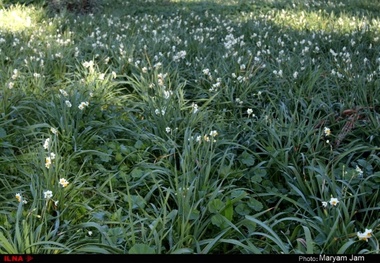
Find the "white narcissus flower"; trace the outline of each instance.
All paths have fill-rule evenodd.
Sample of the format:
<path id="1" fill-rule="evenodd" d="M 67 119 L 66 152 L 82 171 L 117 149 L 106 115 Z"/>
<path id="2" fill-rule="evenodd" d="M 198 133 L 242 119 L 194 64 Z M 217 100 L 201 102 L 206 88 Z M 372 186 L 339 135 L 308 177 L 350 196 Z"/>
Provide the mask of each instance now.
<path id="1" fill-rule="evenodd" d="M 66 97 L 68 96 L 68 94 L 65 90 L 61 89 L 59 90 L 62 95 Z"/>
<path id="2" fill-rule="evenodd" d="M 69 183 L 65 178 L 60 178 L 59 183 L 62 187 L 66 187 Z"/>
<path id="3" fill-rule="evenodd" d="M 218 134 L 219 133 L 215 130 L 211 131 L 209 135 L 213 137 L 217 136 Z"/>
<path id="4" fill-rule="evenodd" d="M 49 147 L 50 142 L 50 138 L 47 138 L 44 142 L 43 147 L 44 149 L 48 149 Z"/>
<path id="5" fill-rule="evenodd" d="M 357 164 L 355 170 L 358 174 L 359 175 L 361 175 L 359 176 L 363 175 L 363 171 Z"/>
<path id="6" fill-rule="evenodd" d="M 368 239 L 372 237 L 372 231 L 373 233 L 372 229 L 365 229 L 365 232 L 364 233 L 358 232 L 357 231 L 357 235 L 360 241 L 361 240 L 368 242 Z"/>
<path id="7" fill-rule="evenodd" d="M 55 128 L 53 127 L 50 129 L 52 133 L 56 135 L 58 132 L 59 131 Z"/>
<path id="8" fill-rule="evenodd" d="M 16 195 L 15 196 L 19 203 L 20 202 L 22 201 L 22 197 L 20 193 L 16 193 Z"/>
<path id="9" fill-rule="evenodd" d="M 85 102 L 81 102 L 79 106 L 77 107 L 81 110 L 82 110 L 86 107 L 89 106 L 89 102 L 87 101 Z"/>
<path id="10" fill-rule="evenodd" d="M 19 203 L 20 202 L 24 204 L 27 204 L 27 200 L 24 199 L 20 193 L 16 193 L 16 195 L 15 196 Z"/>
<path id="11" fill-rule="evenodd" d="M 46 157 L 45 160 L 45 167 L 49 169 L 52 163 L 52 161 L 51 157 Z"/>
<path id="12" fill-rule="evenodd" d="M 331 204 L 329 205 L 336 206 L 339 202 L 340 201 L 336 198 L 334 198 L 332 197 L 329 202 Z"/>
<path id="13" fill-rule="evenodd" d="M 46 191 L 44 191 L 44 198 L 46 199 L 50 199 L 53 195 L 52 191 L 48 190 Z"/>
<path id="14" fill-rule="evenodd" d="M 330 128 L 326 127 L 325 126 L 324 131 L 325 136 L 330 136 L 331 135 L 331 131 Z"/>

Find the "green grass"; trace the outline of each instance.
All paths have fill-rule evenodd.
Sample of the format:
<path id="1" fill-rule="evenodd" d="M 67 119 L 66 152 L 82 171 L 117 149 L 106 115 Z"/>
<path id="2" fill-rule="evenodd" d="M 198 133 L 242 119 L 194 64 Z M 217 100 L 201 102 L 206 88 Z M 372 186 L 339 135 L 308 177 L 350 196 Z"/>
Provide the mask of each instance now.
<path id="1" fill-rule="evenodd" d="M 380 5 L 373 1 L 278 0 L 274 1 L 227 0 L 223 1 L 158 0 L 152 1 L 104 1 L 99 12 L 78 14 L 67 10 L 56 14 L 42 1 L 0 2 L 0 254 L 74 254 L 78 253 L 119 254 L 139 253 L 170 254 L 379 254 L 380 166 L 380 100 L 379 78 Z M 373 230 L 366 242 L 357 237 L 367 229 Z"/>

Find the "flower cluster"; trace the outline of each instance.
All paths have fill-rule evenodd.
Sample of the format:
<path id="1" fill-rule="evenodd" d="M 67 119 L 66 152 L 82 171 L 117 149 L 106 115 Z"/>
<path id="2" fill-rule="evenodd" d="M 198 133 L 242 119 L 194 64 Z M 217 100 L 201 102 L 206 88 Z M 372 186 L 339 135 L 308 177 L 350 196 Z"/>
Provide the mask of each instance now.
<path id="1" fill-rule="evenodd" d="M 209 142 L 211 141 L 215 143 L 216 141 L 215 137 L 219 134 L 218 133 L 216 130 L 212 130 L 208 135 L 206 134 L 202 136 L 203 135 L 199 135 L 195 137 L 195 141 L 199 143 L 199 145 L 202 141 Z M 194 138 L 192 135 L 189 139 L 189 141 L 194 139 Z"/>
<path id="2" fill-rule="evenodd" d="M 192 113 L 194 113 L 194 114 L 198 112 L 199 110 L 199 108 L 197 104 L 196 103 L 192 103 L 191 108 L 192 106 Z"/>
<path id="3" fill-rule="evenodd" d="M 356 164 L 355 171 L 359 174 L 357 175 L 362 176 L 363 174 L 363 170 L 357 165 Z"/>
<path id="4" fill-rule="evenodd" d="M 211 138 L 213 143 L 214 142 L 215 144 L 216 140 L 214 139 L 218 134 L 219 133 L 215 130 L 214 130 L 209 133 L 209 137 L 208 135 L 204 135 L 203 138 L 204 141 L 209 142 L 210 142 Z"/>
<path id="5" fill-rule="evenodd" d="M 324 127 L 323 132 L 324 138 L 326 139 L 326 143 L 329 144 L 330 144 L 330 140 L 326 138 L 332 135 L 330 128 L 326 127 Z"/>
<path id="6" fill-rule="evenodd" d="M 71 108 L 72 106 L 71 102 L 68 100 L 66 100 L 65 103 L 68 108 Z"/>
<path id="7" fill-rule="evenodd" d="M 94 61 L 92 60 L 90 61 L 86 61 L 82 63 L 82 66 L 87 69 L 88 69 L 90 73 L 93 73 L 94 71 Z"/>
<path id="8" fill-rule="evenodd" d="M 48 139 L 45 139 L 43 146 L 44 149 L 48 150 L 50 145 L 50 140 L 51 142 L 50 138 L 46 138 Z"/>
<path id="9" fill-rule="evenodd" d="M 365 232 L 364 233 L 358 232 L 357 233 L 357 237 L 360 239 L 358 240 L 362 240 L 368 242 L 368 239 L 372 237 L 372 233 L 373 233 L 372 229 L 365 229 Z"/>
<path id="10" fill-rule="evenodd" d="M 155 109 L 155 114 L 158 115 L 163 115 L 161 116 L 165 115 L 166 111 L 166 107 L 162 108 L 161 110 L 159 109 Z"/>
<path id="11" fill-rule="evenodd" d="M 71 100 L 67 99 L 69 95 L 70 94 L 66 93 L 68 92 L 62 89 L 59 89 L 59 91 L 61 94 L 65 99 L 65 105 L 69 108 L 73 107 L 72 106 Z M 78 107 L 80 110 L 84 110 L 85 108 L 89 106 L 89 102 L 88 101 L 85 101 L 81 102 L 78 106 Z M 90 95 L 91 97 L 91 92 Z M 88 67 L 90 67 L 89 65 Z"/>
<path id="12" fill-rule="evenodd" d="M 52 198 L 53 196 L 53 194 L 51 190 L 47 190 L 43 192 L 44 196 L 44 198 L 48 200 Z"/>
<path id="13" fill-rule="evenodd" d="M 324 134 L 326 137 L 331 135 L 331 131 L 330 128 L 326 127 L 324 127 Z"/>
<path id="14" fill-rule="evenodd" d="M 257 116 L 253 113 L 253 109 L 249 108 L 248 108 L 246 112 L 247 112 L 249 118 L 250 116 L 255 117 Z"/>
<path id="15" fill-rule="evenodd" d="M 59 183 L 62 187 L 66 187 L 69 183 L 65 178 L 60 178 Z"/>
<path id="16" fill-rule="evenodd" d="M 57 207 L 58 205 L 59 200 L 58 202 L 58 200 L 54 200 L 52 199 L 53 195 L 53 192 L 51 190 L 47 190 L 43 192 L 44 198 L 45 200 L 46 198 L 46 205 L 47 205 L 49 201 L 53 201 L 54 202 L 54 206 Z"/>
<path id="17" fill-rule="evenodd" d="M 48 156 L 45 157 L 45 167 L 49 169 L 51 167 L 52 163 L 52 161 L 56 158 L 56 154 L 55 153 L 51 151 L 51 145 L 52 141 L 50 137 L 48 138 L 46 138 L 43 144 L 43 148 L 48 151 Z M 57 129 L 52 127 L 50 130 L 54 135 L 56 135 L 58 134 L 58 130 Z"/>
<path id="18" fill-rule="evenodd" d="M 338 205 L 339 201 L 337 198 L 331 197 L 331 198 L 328 202 L 326 201 L 322 201 L 322 205 L 325 209 L 328 205 L 329 203 L 330 205 L 335 207 L 336 206 Z"/>
<path id="19" fill-rule="evenodd" d="M 81 110 L 85 109 L 84 108 L 89 106 L 89 102 L 87 101 L 85 102 L 81 102 L 79 106 L 77 107 Z"/>
<path id="20" fill-rule="evenodd" d="M 52 162 L 55 158 L 56 157 L 55 153 L 51 152 L 50 155 L 45 158 L 45 167 L 49 169 L 51 166 Z"/>
<path id="21" fill-rule="evenodd" d="M 27 203 L 27 201 L 20 193 L 16 193 L 16 195 L 15 196 L 18 201 L 19 202 L 25 204 Z"/>

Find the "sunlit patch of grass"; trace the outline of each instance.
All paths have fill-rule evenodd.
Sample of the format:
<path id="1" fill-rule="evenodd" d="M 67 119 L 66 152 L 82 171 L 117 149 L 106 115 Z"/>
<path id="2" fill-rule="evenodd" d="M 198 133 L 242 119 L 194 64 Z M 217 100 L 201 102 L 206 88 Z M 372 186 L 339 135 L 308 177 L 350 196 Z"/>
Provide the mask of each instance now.
<path id="1" fill-rule="evenodd" d="M 368 27 L 372 27 L 376 30 L 377 29 L 376 20 L 373 20 L 369 17 L 364 16 L 359 18 L 349 13 L 343 13 L 338 14 L 324 10 L 313 11 L 306 11 L 302 9 L 298 9 L 286 10 L 284 9 L 279 12 L 277 9 L 269 13 L 273 15 L 266 15 L 266 18 L 272 21 L 272 22 L 280 27 L 286 27 L 293 30 L 302 31 L 309 31 L 331 33 L 336 33 L 343 34 L 358 31 L 368 30 Z"/>
<path id="2" fill-rule="evenodd" d="M 36 27 L 43 15 L 43 10 L 32 6 L 13 5 L 8 8 L 0 10 L 0 31 L 13 32 L 19 32 L 27 30 L 31 30 Z"/>

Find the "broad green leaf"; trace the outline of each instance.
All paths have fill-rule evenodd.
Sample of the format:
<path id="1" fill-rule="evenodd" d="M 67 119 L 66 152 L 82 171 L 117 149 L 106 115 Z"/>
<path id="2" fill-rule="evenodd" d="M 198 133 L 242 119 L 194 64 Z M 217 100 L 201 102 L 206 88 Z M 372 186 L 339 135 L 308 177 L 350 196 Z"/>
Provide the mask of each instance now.
<path id="1" fill-rule="evenodd" d="M 229 200 L 228 199 L 225 209 L 223 211 L 223 215 L 230 221 L 232 221 L 233 215 L 233 205 L 231 201 Z"/>
<path id="2" fill-rule="evenodd" d="M 132 170 L 131 175 L 133 178 L 140 178 L 142 177 L 144 173 L 143 170 L 139 169 L 140 168 L 136 168 Z"/>
<path id="3" fill-rule="evenodd" d="M 195 220 L 199 218 L 200 214 L 199 210 L 192 210 L 189 217 L 189 220 Z"/>
<path id="4" fill-rule="evenodd" d="M 260 183 L 262 180 L 262 176 L 257 174 L 253 175 L 251 178 L 250 176 L 250 181 L 253 183 Z"/>
<path id="5" fill-rule="evenodd" d="M 240 200 L 246 196 L 247 194 L 247 192 L 243 190 L 237 189 L 239 190 L 236 190 L 232 191 L 231 196 L 234 199 Z"/>
<path id="6" fill-rule="evenodd" d="M 250 214 L 252 210 L 245 204 L 242 203 L 242 204 L 237 205 L 235 209 L 236 212 L 240 215 L 244 216 Z"/>
<path id="7" fill-rule="evenodd" d="M 106 213 L 104 212 L 96 212 L 92 214 L 93 217 L 101 221 L 104 221 L 105 219 Z"/>
<path id="8" fill-rule="evenodd" d="M 137 140 L 134 145 L 135 148 L 137 149 L 141 149 L 144 145 L 144 144 L 141 140 Z"/>
<path id="9" fill-rule="evenodd" d="M 261 202 L 254 198 L 250 198 L 250 199 L 247 204 L 248 204 L 248 206 L 258 212 L 262 210 L 263 208 L 263 204 Z"/>
<path id="10" fill-rule="evenodd" d="M 224 202 L 219 199 L 215 199 L 211 201 L 210 201 L 208 205 L 208 208 L 211 213 L 218 213 L 223 209 L 225 205 Z"/>
<path id="11" fill-rule="evenodd" d="M 239 159 L 241 163 L 246 165 L 247 166 L 253 166 L 255 163 L 255 159 L 253 155 L 248 153 L 249 152 L 245 151 L 239 156 Z"/>
<path id="12" fill-rule="evenodd" d="M 128 253 L 131 254 L 156 254 L 155 249 L 145 244 L 135 244 L 129 249 Z"/>
<path id="13" fill-rule="evenodd" d="M 225 217 L 219 214 L 216 214 L 212 216 L 211 219 L 212 224 L 221 228 L 222 229 L 226 228 L 228 225 L 226 221 Z"/>
<path id="14" fill-rule="evenodd" d="M 311 236 L 311 233 L 309 228 L 305 226 L 303 226 L 303 227 L 305 234 L 306 245 L 307 249 L 306 253 L 309 254 L 313 254 L 314 252 L 314 244 L 313 240 Z"/>
<path id="15" fill-rule="evenodd" d="M 140 196 L 136 195 L 131 195 L 126 197 L 129 198 L 132 204 L 132 209 L 141 208 L 143 209 L 145 207 L 146 203 L 145 199 Z"/>
<path id="16" fill-rule="evenodd" d="M 257 224 L 254 222 L 246 220 L 245 221 L 244 219 L 243 224 L 247 229 L 248 231 L 248 235 L 252 235 L 250 234 L 253 233 L 256 229 Z"/>

